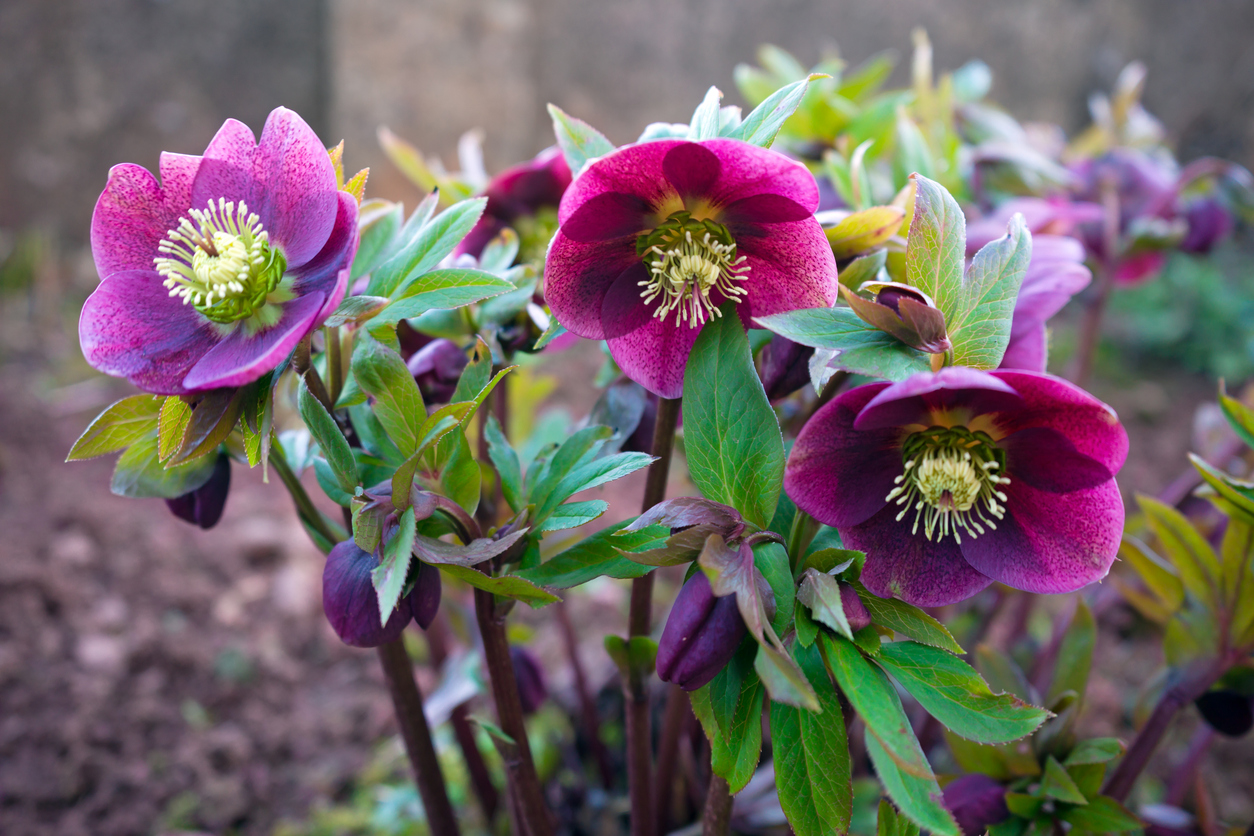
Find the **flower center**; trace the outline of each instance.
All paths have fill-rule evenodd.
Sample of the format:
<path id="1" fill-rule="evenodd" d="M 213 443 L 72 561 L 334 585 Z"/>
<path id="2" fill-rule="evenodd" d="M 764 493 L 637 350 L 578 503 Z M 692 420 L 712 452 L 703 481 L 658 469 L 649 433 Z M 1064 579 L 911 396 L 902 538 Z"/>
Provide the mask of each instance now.
<path id="1" fill-rule="evenodd" d="M 271 245 L 257 215 L 249 212 L 247 205 L 219 198 L 216 204 L 211 199 L 205 210 L 193 209 L 161 240 L 154 263 L 172 297 L 180 297 L 212 321 L 225 324 L 247 318 L 266 303 L 267 296 L 278 287 L 286 269 L 286 261 L 281 252 Z"/>
<path id="2" fill-rule="evenodd" d="M 672 310 L 676 312 L 676 325 L 686 320 L 691 328 L 722 315 L 711 295 L 716 290 L 723 298 L 739 303 L 748 290 L 735 284 L 745 280 L 749 267 L 744 256 L 737 257 L 737 246 L 725 227 L 711 220 L 693 221 L 688 211 L 678 211 L 657 228 L 637 240 L 637 254 L 646 260 L 651 278 L 637 283 L 644 289 L 641 295 L 646 304 L 660 298 L 660 303 L 653 316 L 664 321 Z"/>
<path id="3" fill-rule="evenodd" d="M 961 542 L 961 531 L 974 538 L 997 527 L 995 521 L 1004 517 L 1006 494 L 997 486 L 1009 484 L 1010 479 L 997 474 L 1005 471 L 1005 453 L 982 431 L 973 432 L 964 427 L 934 427 L 910 435 L 903 444 L 904 473 L 894 480 L 896 485 L 885 499 L 903 508 L 896 518 L 899 522 L 913 510 L 915 517 L 912 534 L 917 533 L 921 522 L 927 539 L 941 539 L 952 531 L 957 542 Z"/>

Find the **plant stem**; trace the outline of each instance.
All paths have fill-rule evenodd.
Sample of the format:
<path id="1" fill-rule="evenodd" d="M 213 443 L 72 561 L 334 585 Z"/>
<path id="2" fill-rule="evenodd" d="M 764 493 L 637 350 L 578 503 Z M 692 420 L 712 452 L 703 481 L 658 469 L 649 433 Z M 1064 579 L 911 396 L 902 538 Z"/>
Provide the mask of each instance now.
<path id="1" fill-rule="evenodd" d="M 632 836 L 653 836 L 656 819 L 652 790 L 651 737 L 648 690 L 645 684 L 646 676 L 624 677 L 625 725 Z M 651 449 L 655 458 L 648 469 L 642 504 L 642 514 L 665 499 L 675 433 L 681 405 L 681 399 L 660 398 Z M 629 637 L 648 636 L 651 630 L 651 600 L 655 574 L 651 572 L 632 581 L 628 626 Z"/>
<path id="2" fill-rule="evenodd" d="M 1197 727 L 1184 758 L 1174 771 L 1168 784 L 1168 790 L 1164 800 L 1167 804 L 1178 807 L 1182 805 L 1192 787 L 1200 765 L 1214 740 L 1215 732 L 1209 725 L 1203 722 Z"/>
<path id="3" fill-rule="evenodd" d="M 321 377 L 311 362 L 311 335 L 308 335 L 297 344 L 293 354 L 292 361 L 293 368 L 300 376 L 304 377 L 311 394 L 326 408 L 328 412 L 334 415 L 334 402 L 331 398 Z"/>
<path id="4" fill-rule="evenodd" d="M 798 508 L 795 513 L 790 531 L 788 535 L 787 552 L 790 562 L 790 568 L 795 576 L 801 563 L 804 553 L 817 534 L 820 524 L 805 512 Z"/>
<path id="5" fill-rule="evenodd" d="M 567 606 L 567 601 L 563 600 L 556 605 L 556 612 L 559 625 L 561 629 L 568 658 L 572 668 L 585 733 L 590 751 L 600 771 L 603 786 L 607 791 L 613 788 L 614 777 L 612 765 L 599 733 L 600 721 L 595 701 L 590 690 L 585 669 L 579 656 L 577 636 Z"/>
<path id="6" fill-rule="evenodd" d="M 458 835 L 460 831 L 447 792 L 423 709 L 422 696 L 415 680 L 412 666 L 401 637 L 378 647 L 378 653 L 392 700 L 396 716 L 432 833 Z"/>
<path id="7" fill-rule="evenodd" d="M 1088 301 L 1080 329 L 1079 340 L 1070 375 L 1072 382 L 1081 387 L 1085 386 L 1091 373 L 1094 358 L 1100 339 L 1101 324 L 1113 285 L 1113 274 L 1119 258 L 1120 214 L 1119 198 L 1116 184 L 1108 178 L 1102 184 L 1102 199 L 1104 211 L 1104 257 L 1098 260 L 1095 266 L 1094 292 Z"/>
<path id="8" fill-rule="evenodd" d="M 333 403 L 337 402 L 342 391 L 344 374 L 343 375 L 342 356 L 341 333 L 340 328 L 325 328 L 324 333 L 324 342 L 326 343 L 329 399 Z"/>
<path id="9" fill-rule="evenodd" d="M 317 532 L 332 546 L 345 538 L 345 532 L 335 530 L 327 519 L 313 504 L 312 500 L 287 462 L 281 448 L 276 446 L 270 453 L 269 462 L 279 476 L 294 502 L 299 517 L 310 528 Z"/>
<path id="10" fill-rule="evenodd" d="M 655 801 L 657 812 L 657 833 L 666 833 L 669 824 L 674 777 L 680 741 L 690 710 L 689 694 L 678 686 L 671 683 L 668 689 L 666 707 L 658 753 L 658 765 L 655 778 Z"/>
<path id="11" fill-rule="evenodd" d="M 1102 789 L 1103 794 L 1121 802 L 1126 799 L 1137 778 L 1148 764 L 1151 757 L 1178 711 L 1204 693 L 1225 673 L 1230 665 L 1228 659 L 1222 657 L 1196 667 L 1179 682 L 1165 691 L 1147 721 L 1138 732 L 1127 752 Z"/>
<path id="12" fill-rule="evenodd" d="M 732 802 L 728 783 L 721 777 L 716 774 L 712 774 L 707 795 L 702 824 L 702 836 L 725 836 L 729 833 Z"/>

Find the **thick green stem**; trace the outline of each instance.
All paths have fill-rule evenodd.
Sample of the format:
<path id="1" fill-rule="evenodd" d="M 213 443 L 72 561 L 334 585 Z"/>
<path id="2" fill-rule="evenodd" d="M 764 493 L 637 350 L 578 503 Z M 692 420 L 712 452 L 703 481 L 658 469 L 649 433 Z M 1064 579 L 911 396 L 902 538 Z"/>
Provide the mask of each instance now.
<path id="1" fill-rule="evenodd" d="M 269 462 L 279 476 L 294 502 L 298 515 L 303 522 L 333 545 L 344 539 L 346 534 L 342 531 L 337 531 L 321 512 L 315 507 L 310 497 L 289 465 L 281 449 L 276 446 L 270 453 Z"/>

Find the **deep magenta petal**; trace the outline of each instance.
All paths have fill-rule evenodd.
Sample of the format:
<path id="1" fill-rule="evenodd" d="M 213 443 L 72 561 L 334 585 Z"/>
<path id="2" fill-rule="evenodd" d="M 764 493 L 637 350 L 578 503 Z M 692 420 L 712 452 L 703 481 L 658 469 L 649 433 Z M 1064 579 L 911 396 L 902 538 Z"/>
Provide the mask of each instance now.
<path id="1" fill-rule="evenodd" d="M 970 565 L 952 537 L 930 542 L 922 533 L 912 534 L 913 518 L 909 513 L 899 522 L 895 520 L 900 509 L 889 505 L 861 525 L 839 529 L 843 544 L 848 548 L 866 552 L 866 559 L 860 580 L 869 590 L 880 597 L 895 597 L 917 606 L 941 606 L 958 602 L 971 597 L 988 586 L 993 581 Z"/>
<path id="2" fill-rule="evenodd" d="M 312 327 L 318 327 L 341 302 L 346 291 L 351 265 L 356 253 L 360 238 L 357 231 L 358 205 L 350 194 L 340 191 L 338 195 L 338 209 L 335 226 L 322 249 L 315 257 L 298 269 L 288 271 L 295 279 L 293 291 L 299 296 L 312 292 L 321 292 L 325 295 L 323 307 Z"/>
<path id="3" fill-rule="evenodd" d="M 533 214 L 541 207 L 558 205 L 572 178 L 570 170 L 560 149 L 556 146 L 550 146 L 531 160 L 511 167 L 492 178 L 484 193 L 488 199 L 484 215 L 508 224 L 520 215 Z"/>
<path id="4" fill-rule="evenodd" d="M 90 235 L 92 252 L 98 273 L 102 279 L 121 271 L 134 270 L 151 271 L 160 241 L 188 209 L 190 197 L 190 179 L 200 162 L 198 157 L 162 154 L 163 181 L 160 185 L 150 172 L 136 164 L 119 164 L 110 170 L 107 183 L 96 204 L 92 218 Z"/>
<path id="5" fill-rule="evenodd" d="M 126 378 L 141 389 L 155 394 L 174 395 L 187 393 L 182 381 L 189 368 L 213 348 L 220 338 L 215 328 L 191 306 L 171 297 L 155 270 L 117 272 L 104 280 L 85 303 L 80 316 L 79 335 L 81 350 L 90 365 L 107 374 Z"/>
<path id="6" fill-rule="evenodd" d="M 562 232 L 572 240 L 584 243 L 600 242 L 629 235 L 636 236 L 646 231 L 651 210 L 647 201 L 635 195 L 617 192 L 606 192 L 591 197 L 573 212 L 561 226 Z"/>
<path id="7" fill-rule="evenodd" d="M 602 322 L 602 303 L 610 287 L 624 271 L 641 262 L 636 254 L 634 239 L 628 238 L 590 244 L 573 241 L 559 230 L 550 244 L 545 270 L 545 299 L 557 321 L 570 331 L 585 338 L 601 340 L 606 337 Z"/>
<path id="8" fill-rule="evenodd" d="M 684 141 L 678 140 L 662 140 L 622 147 L 588 165 L 567 188 L 559 206 L 559 224 L 564 225 L 571 216 L 590 199 L 603 193 L 616 193 L 633 195 L 644 200 L 650 207 L 658 207 L 677 196 L 663 172 L 663 161 L 667 152 Z"/>
<path id="9" fill-rule="evenodd" d="M 317 317 L 323 308 L 325 293 L 315 291 L 283 304 L 281 319 L 274 326 L 250 334 L 244 324 L 237 324 L 234 331 L 200 359 L 186 375 L 182 385 L 192 391 L 245 385 L 255 380 L 276 366 L 314 326 Z"/>
<path id="10" fill-rule="evenodd" d="M 961 552 L 972 566 L 997 581 L 1020 590 L 1036 593 L 1067 593 L 1105 577 L 1116 557 L 1123 531 L 1124 507 L 1116 481 L 1112 479 L 1089 489 L 1060 494 L 1038 489 L 1012 477 L 1011 483 L 1005 487 L 1007 512 L 996 528 L 974 539 L 963 538 Z"/>
<path id="11" fill-rule="evenodd" d="M 722 167 L 718 157 L 711 151 L 696 143 L 688 142 L 677 145 L 667 152 L 663 160 L 663 173 L 681 197 L 702 197 L 713 187 L 720 174 Z"/>
<path id="12" fill-rule="evenodd" d="M 998 369 L 1017 369 L 1041 373 L 1045 372 L 1047 363 L 1047 336 L 1045 324 L 1039 322 L 1031 322 L 1022 328 L 1016 323 L 1012 324 L 1011 334 L 1007 348 Z"/>
<path id="13" fill-rule="evenodd" d="M 1058 431 L 1072 443 L 1078 452 L 1095 460 L 1113 474 L 1119 471 L 1127 455 L 1128 441 L 1126 432 L 1112 409 L 1075 385 L 1054 376 L 1014 370 L 998 370 L 990 374 L 1013 387 L 1023 399 L 1023 409 L 997 416 L 996 423 L 1008 435 L 1029 427 L 1047 427 Z"/>
<path id="14" fill-rule="evenodd" d="M 889 384 L 877 383 L 859 387 L 841 395 L 822 407 L 803 427 L 790 453 L 785 472 L 784 489 L 797 506 L 821 522 L 839 528 L 856 525 L 865 521 L 885 506 L 887 494 L 894 488 L 893 480 L 904 471 L 900 445 L 902 433 L 896 427 L 864 432 L 853 429 L 853 423 L 860 410 Z"/>
<path id="15" fill-rule="evenodd" d="M 1063 493 L 1094 487 L 1113 478 L 1113 474 L 1102 464 L 1079 452 L 1071 442 L 1057 430 L 1046 427 L 1028 427 L 1003 439 L 998 445 L 1007 451 L 1007 473 L 1012 480 L 1021 480 L 1037 489 L 1054 493 Z"/>
<path id="16" fill-rule="evenodd" d="M 774 224 L 795 222 L 813 217 L 813 212 L 809 212 L 802 206 L 790 198 L 777 194 L 765 193 L 739 199 L 728 205 L 721 214 L 722 220 L 728 224 Z"/>
<path id="17" fill-rule="evenodd" d="M 779 195 L 797 204 L 810 215 L 818 209 L 819 189 L 814 177 L 803 164 L 779 153 L 738 140 L 721 138 L 702 141 L 700 145 L 717 156 L 721 164 L 721 175 L 703 197 L 715 206 L 728 207 L 741 200 L 763 194 Z"/>
<path id="18" fill-rule="evenodd" d="M 642 327 L 647 324 L 660 304 L 660 300 L 655 300 L 649 305 L 643 303 L 641 282 L 649 278 L 648 267 L 638 260 L 629 267 L 610 285 L 602 301 L 601 321 L 606 340 L 623 336 Z M 674 313 L 667 316 L 669 321 L 674 322 Z"/>
<path id="19" fill-rule="evenodd" d="M 932 424 L 928 413 L 947 411 L 967 412 L 971 415 L 1017 410 L 1023 403 L 1011 381 L 1003 381 L 986 372 L 963 367 L 946 367 L 935 373 L 920 373 L 888 387 L 867 404 L 854 422 L 854 427 L 859 430 L 872 430 L 914 423 Z"/>
<path id="20" fill-rule="evenodd" d="M 746 257 L 749 269 L 740 285 L 749 291 L 738 307 L 738 313 L 747 325 L 756 317 L 800 309 L 832 307 L 838 297 L 838 283 L 835 259 L 818 223 L 812 218 L 803 221 L 773 226 L 765 236 L 746 234 L 745 228 L 729 227 L 736 241 L 739 254 Z"/>
<path id="21" fill-rule="evenodd" d="M 606 340 L 611 355 L 625 375 L 660 397 L 677 398 L 682 396 L 684 373 L 687 360 L 701 328 L 684 325 L 676 327 L 673 314 L 664 322 L 652 317 L 641 327 L 629 333 Z"/>

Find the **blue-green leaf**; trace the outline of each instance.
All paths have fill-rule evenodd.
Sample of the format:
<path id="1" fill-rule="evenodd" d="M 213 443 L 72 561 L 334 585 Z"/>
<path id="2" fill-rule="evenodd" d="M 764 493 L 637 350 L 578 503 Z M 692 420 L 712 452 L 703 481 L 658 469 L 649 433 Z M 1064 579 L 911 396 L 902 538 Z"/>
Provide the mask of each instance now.
<path id="1" fill-rule="evenodd" d="M 615 146 L 601 133 L 584 121 L 570 116 L 553 104 L 548 104 L 548 111 L 552 119 L 557 142 L 565 157 L 572 174 L 577 175 L 590 160 L 604 156 L 615 150 Z"/>

